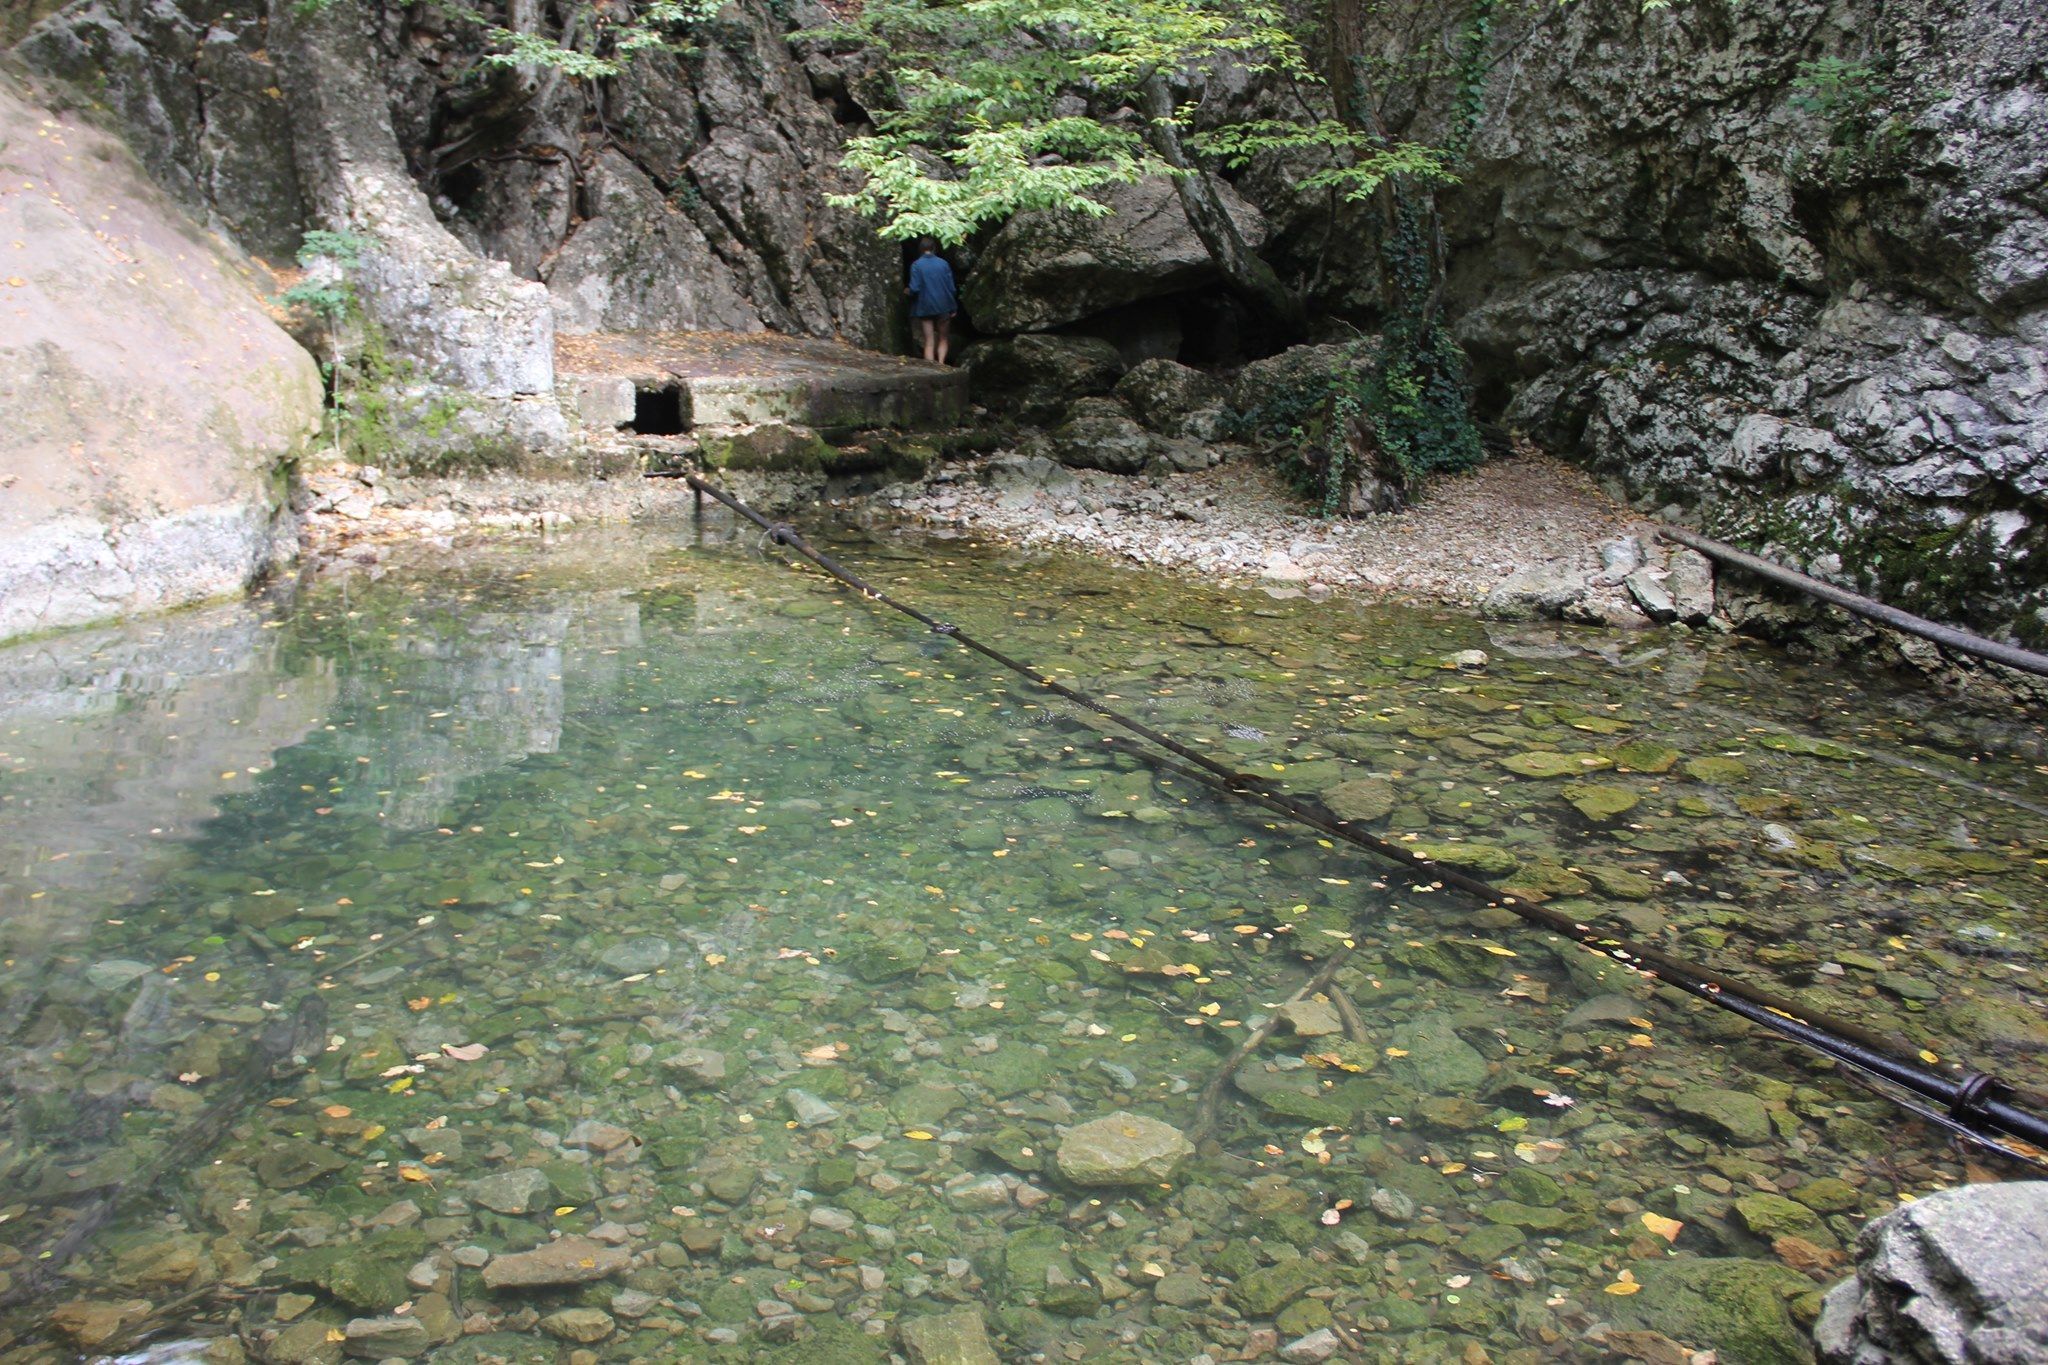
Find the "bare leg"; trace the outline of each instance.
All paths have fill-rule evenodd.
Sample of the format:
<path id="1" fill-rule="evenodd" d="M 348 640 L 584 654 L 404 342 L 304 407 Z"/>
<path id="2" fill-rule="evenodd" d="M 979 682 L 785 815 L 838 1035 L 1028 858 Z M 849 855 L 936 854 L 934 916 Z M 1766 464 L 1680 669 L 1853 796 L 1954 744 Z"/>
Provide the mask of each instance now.
<path id="1" fill-rule="evenodd" d="M 950 326 L 953 315 L 945 315 L 934 320 L 936 333 L 936 363 L 943 366 L 947 361 L 949 346 Z"/>
<path id="2" fill-rule="evenodd" d="M 936 320 L 929 318 L 916 319 L 921 339 L 923 358 L 928 362 L 934 362 L 937 350 L 936 331 Z"/>

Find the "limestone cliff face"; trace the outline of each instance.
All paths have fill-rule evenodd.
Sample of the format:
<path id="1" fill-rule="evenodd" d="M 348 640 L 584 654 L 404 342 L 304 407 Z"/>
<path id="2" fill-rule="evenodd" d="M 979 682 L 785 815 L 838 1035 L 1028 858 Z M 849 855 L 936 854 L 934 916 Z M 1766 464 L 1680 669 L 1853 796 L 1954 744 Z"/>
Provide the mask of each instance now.
<path id="1" fill-rule="evenodd" d="M 814 6 L 740 0 L 691 38 L 691 53 L 642 53 L 617 78 L 580 84 L 537 69 L 477 69 L 478 35 L 433 7 L 336 0 L 316 10 L 284 0 L 238 7 L 212 0 L 75 0 L 32 29 L 16 50 L 32 66 L 75 82 L 105 104 L 152 173 L 194 211 L 269 259 L 288 260 L 307 226 L 342 226 L 366 176 L 399 166 L 424 215 L 481 262 L 505 262 L 514 277 L 543 284 L 560 329 L 771 329 L 877 345 L 887 338 L 898 310 L 897 251 L 856 215 L 826 206 L 826 195 L 845 187 L 838 165 L 844 123 L 861 121 L 846 58 L 791 47 L 788 32 L 829 18 Z M 430 236 L 415 222 L 396 235 L 414 245 Z"/>
<path id="2" fill-rule="evenodd" d="M 2048 11 L 2034 0 L 1793 0 L 1765 5 L 1698 0 L 1646 13 L 1632 0 L 1592 0 L 1530 11 L 1496 33 L 1487 105 L 1463 184 L 1450 197 L 1451 301 L 1487 407 L 1658 505 L 1695 509 L 1706 526 L 1912 608 L 2037 642 L 2048 635 L 2048 130 Z M 1403 111 L 1421 132 L 1443 126 L 1442 110 Z"/>
<path id="3" fill-rule="evenodd" d="M 322 390 L 314 362 L 267 314 L 243 259 L 192 223 L 151 181 L 120 142 L 74 113 L 56 110 L 0 68 L 0 638 L 187 602 L 237 590 L 296 545 L 283 500 L 286 467 L 318 424 Z"/>

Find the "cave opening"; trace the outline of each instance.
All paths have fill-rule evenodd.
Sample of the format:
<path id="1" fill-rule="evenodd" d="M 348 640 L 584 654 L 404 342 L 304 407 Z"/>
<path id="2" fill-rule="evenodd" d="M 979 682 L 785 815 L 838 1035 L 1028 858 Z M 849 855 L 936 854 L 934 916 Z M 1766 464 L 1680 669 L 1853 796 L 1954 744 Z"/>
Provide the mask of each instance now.
<path id="1" fill-rule="evenodd" d="M 625 428 L 635 434 L 666 436 L 682 434 L 686 430 L 683 406 L 683 395 L 680 386 L 670 385 L 658 388 L 636 388 L 634 402 L 634 416 Z"/>

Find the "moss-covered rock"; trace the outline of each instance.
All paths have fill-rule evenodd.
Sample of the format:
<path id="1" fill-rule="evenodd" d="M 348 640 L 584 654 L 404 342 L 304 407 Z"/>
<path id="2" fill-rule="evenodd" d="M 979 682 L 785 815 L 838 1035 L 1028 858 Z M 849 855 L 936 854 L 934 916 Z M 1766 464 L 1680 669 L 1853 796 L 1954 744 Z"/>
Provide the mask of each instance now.
<path id="1" fill-rule="evenodd" d="M 1615 1323 L 1654 1330 L 1689 1346 L 1715 1349 L 1724 1360 L 1752 1365 L 1807 1365 L 1814 1357 L 1806 1332 L 1790 1311 L 1793 1303 L 1815 1287 L 1800 1274 L 1768 1262 L 1728 1258 L 1677 1258 L 1642 1265 L 1635 1272 L 1643 1288 L 1635 1295 L 1619 1299 L 1609 1310 Z"/>

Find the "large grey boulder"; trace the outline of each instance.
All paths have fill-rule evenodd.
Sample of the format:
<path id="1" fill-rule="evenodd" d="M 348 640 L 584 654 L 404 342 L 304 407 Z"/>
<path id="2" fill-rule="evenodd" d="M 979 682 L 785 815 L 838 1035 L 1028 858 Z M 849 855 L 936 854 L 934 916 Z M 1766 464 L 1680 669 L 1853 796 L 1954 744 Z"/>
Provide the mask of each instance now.
<path id="1" fill-rule="evenodd" d="M 1354 362 L 1344 345 L 1306 343 L 1244 365 L 1233 385 L 1230 402 L 1239 415 L 1257 424 L 1263 416 L 1272 415 L 1292 404 L 1298 396 L 1326 392 L 1333 378 Z"/>
<path id="2" fill-rule="evenodd" d="M 1893 1362 L 1941 1362 L 1956 1365 L 2019 1365 L 2048 1358 L 2048 1182 L 1966 1185 L 1901 1207 L 1866 1225 L 1856 1242 L 1857 1273 L 1829 1293 L 1814 1333 L 1823 1365 L 1889 1365 Z"/>
<path id="3" fill-rule="evenodd" d="M 319 423 L 321 383 L 311 358 L 270 319 L 246 261 L 203 232 L 158 188 L 121 144 L 75 113 L 57 113 L 32 89 L 0 73 L 0 241 L 16 242 L 0 284 L 0 519 L 0 639 L 234 592 L 296 549 L 281 477 Z"/>
<path id="4" fill-rule="evenodd" d="M 1481 615 L 1492 620 L 1519 621 L 1560 618 L 1571 607 L 1585 597 L 1589 589 L 1588 575 L 1577 566 L 1563 561 L 1548 561 L 1520 567 L 1490 590 L 1481 601 Z"/>
<path id="5" fill-rule="evenodd" d="M 1029 334 L 1005 340 L 976 343 L 961 356 L 970 373 L 970 392 L 973 400 L 1001 413 L 1026 422 L 1041 423 L 1056 420 L 1073 399 L 1110 393 L 1125 367 L 1114 345 L 1095 337 Z"/>
<path id="6" fill-rule="evenodd" d="M 1171 294 L 1216 280 L 1216 265 L 1189 224 L 1173 183 L 1165 178 L 1149 178 L 1133 184 L 1107 187 L 1096 197 L 1111 211 L 1101 218 L 1070 212 L 1038 211 L 1018 215 L 1000 230 L 963 285 L 963 304 L 976 327 L 988 333 L 1042 330 L 1083 319 L 1125 304 Z M 1217 184 L 1225 207 L 1248 248 L 1257 249 L 1267 236 L 1263 217 L 1226 185 Z"/>
<path id="7" fill-rule="evenodd" d="M 1167 436 L 1207 441 L 1219 440 L 1226 434 L 1228 391 L 1222 382 L 1201 371 L 1168 359 L 1154 358 L 1136 365 L 1117 382 L 1115 394 L 1129 406 L 1145 428 Z"/>
<path id="8" fill-rule="evenodd" d="M 1126 408 L 1112 399 L 1091 398 L 1078 400 L 1070 407 L 1067 419 L 1050 433 L 1048 447 L 1054 459 L 1070 468 L 1094 469 L 1115 474 L 1136 474 L 1146 467 L 1158 449 L 1156 438 L 1139 425 Z"/>

